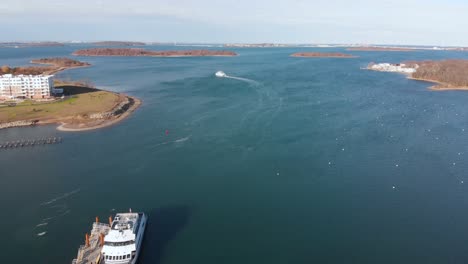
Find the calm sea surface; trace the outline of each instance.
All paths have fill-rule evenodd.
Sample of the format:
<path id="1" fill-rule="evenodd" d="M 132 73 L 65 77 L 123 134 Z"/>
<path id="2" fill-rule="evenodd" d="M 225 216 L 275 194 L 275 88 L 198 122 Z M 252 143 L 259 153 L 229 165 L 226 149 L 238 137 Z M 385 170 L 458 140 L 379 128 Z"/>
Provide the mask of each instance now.
<path id="1" fill-rule="evenodd" d="M 1 130 L 0 141 L 62 136 L 63 144 L 13 150 L 0 151 L 0 258 L 2 263 L 70 263 L 96 215 L 103 219 L 116 212 L 129 210 L 148 212 L 149 220 L 140 263 L 244 263 L 468 263 L 468 92 L 435 92 L 427 90 L 427 83 L 408 80 L 402 75 L 359 70 L 370 62 L 398 62 L 405 60 L 468 58 L 468 53 L 436 51 L 414 52 L 356 52 L 358 59 L 309 59 L 288 57 L 292 52 L 317 49 L 266 48 L 262 49 L 237 49 L 238 57 L 192 58 L 153 58 L 89 57 L 77 58 L 92 63 L 92 67 L 61 72 L 58 76 L 65 79 L 91 80 L 97 87 L 130 94 L 143 99 L 143 105 L 129 118 L 117 125 L 99 130 L 77 133 L 56 131 L 54 126 Z M 64 56 L 83 46 L 45 48 L 0 49 L 0 64 L 25 65 L 33 58 Z M 236 78 L 217 78 L 213 75 L 219 69 Z"/>

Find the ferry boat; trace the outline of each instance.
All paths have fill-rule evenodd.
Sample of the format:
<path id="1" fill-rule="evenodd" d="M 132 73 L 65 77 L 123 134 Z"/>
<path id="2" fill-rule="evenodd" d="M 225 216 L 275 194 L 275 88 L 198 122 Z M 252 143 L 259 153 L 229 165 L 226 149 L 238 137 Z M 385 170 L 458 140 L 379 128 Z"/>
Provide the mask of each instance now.
<path id="1" fill-rule="evenodd" d="M 142 245 L 144 233 L 146 227 L 147 217 L 144 213 L 132 213 L 131 210 L 127 213 L 120 213 L 116 214 L 113 220 L 110 224 L 110 230 L 104 238 L 103 245 L 101 252 L 102 263 L 111 264 L 135 264 L 138 258 Z"/>

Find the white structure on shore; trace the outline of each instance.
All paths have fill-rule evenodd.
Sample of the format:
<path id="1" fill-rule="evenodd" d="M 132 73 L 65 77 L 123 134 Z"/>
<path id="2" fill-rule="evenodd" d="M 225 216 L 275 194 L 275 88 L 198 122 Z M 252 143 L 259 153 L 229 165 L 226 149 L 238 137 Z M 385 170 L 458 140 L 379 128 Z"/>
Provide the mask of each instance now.
<path id="1" fill-rule="evenodd" d="M 395 72 L 409 74 L 415 73 L 419 65 L 415 65 L 415 68 L 410 67 L 404 64 L 396 64 L 384 63 L 381 63 L 377 64 L 369 64 L 368 69 L 372 70 L 388 72 Z"/>
<path id="2" fill-rule="evenodd" d="M 60 91 L 54 89 L 54 84 L 52 79 L 53 75 L 19 75 L 5 74 L 0 76 L 0 99 L 27 99 L 25 98 L 34 99 L 46 99 L 51 97 L 51 95 Z"/>

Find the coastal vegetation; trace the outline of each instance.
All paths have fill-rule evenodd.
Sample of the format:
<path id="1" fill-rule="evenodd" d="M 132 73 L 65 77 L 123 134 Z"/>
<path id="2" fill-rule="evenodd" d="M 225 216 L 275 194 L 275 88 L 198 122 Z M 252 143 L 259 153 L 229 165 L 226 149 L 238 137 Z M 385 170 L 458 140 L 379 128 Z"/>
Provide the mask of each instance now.
<path id="1" fill-rule="evenodd" d="M 424 61 L 409 61 L 399 64 L 394 64 L 384 63 L 378 64 L 370 63 L 366 69 L 372 70 L 403 73 L 407 74 L 408 78 L 436 83 L 438 84 L 430 88 L 434 90 L 468 90 L 468 60 L 463 60 L 449 59 L 451 60 L 430 61 L 432 60 Z"/>
<path id="2" fill-rule="evenodd" d="M 430 81 L 438 83 L 439 84 L 433 87 L 435 89 L 455 89 L 459 88 L 468 89 L 468 60 L 442 60 L 440 61 L 416 61 L 404 62 L 410 67 L 417 67 L 416 71 L 412 74 L 411 78 Z"/>
<path id="3" fill-rule="evenodd" d="M 292 57 L 312 57 L 319 58 L 323 57 L 334 58 L 355 58 L 358 57 L 353 55 L 341 53 L 330 53 L 312 52 L 299 52 L 289 55 Z"/>
<path id="4" fill-rule="evenodd" d="M 79 56 L 140 56 L 163 57 L 188 57 L 211 56 L 234 56 L 238 55 L 235 52 L 222 50 L 180 50 L 158 51 L 148 50 L 144 49 L 130 48 L 94 48 L 88 49 L 78 50 L 72 53 L 72 55 Z"/>
<path id="5" fill-rule="evenodd" d="M 83 62 L 64 57 L 56 57 L 54 58 L 44 58 L 32 60 L 31 63 L 40 64 L 46 64 L 58 67 L 72 67 L 84 66 L 88 66 L 92 65 L 86 62 Z"/>

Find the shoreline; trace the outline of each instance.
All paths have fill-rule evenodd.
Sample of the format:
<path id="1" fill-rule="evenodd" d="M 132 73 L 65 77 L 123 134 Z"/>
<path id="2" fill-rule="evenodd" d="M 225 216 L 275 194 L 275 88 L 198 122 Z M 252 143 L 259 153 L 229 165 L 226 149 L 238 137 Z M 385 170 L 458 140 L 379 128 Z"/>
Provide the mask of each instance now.
<path id="1" fill-rule="evenodd" d="M 434 80 L 420 78 L 416 78 L 409 76 L 408 79 L 418 81 L 426 82 L 435 84 L 439 84 L 438 85 L 434 85 L 427 88 L 433 91 L 456 91 L 454 90 L 467 91 L 468 89 L 468 87 L 450 87 L 450 85 Z M 442 86 L 437 86 L 440 85 Z"/>
<path id="2" fill-rule="evenodd" d="M 111 126 L 116 124 L 122 121 L 128 117 L 137 109 L 141 106 L 142 102 L 140 99 L 131 96 L 125 95 L 126 97 L 131 99 L 133 100 L 133 104 L 124 112 L 118 116 L 114 118 L 106 120 L 102 120 L 102 123 L 95 125 L 88 126 L 85 124 L 78 124 L 78 126 L 83 125 L 85 126 L 83 127 L 75 127 L 77 128 L 70 127 L 66 127 L 68 124 L 61 122 L 61 123 L 56 129 L 60 131 L 71 132 L 76 132 L 93 130 Z M 54 122 L 50 124 L 57 124 L 57 122 Z"/>

